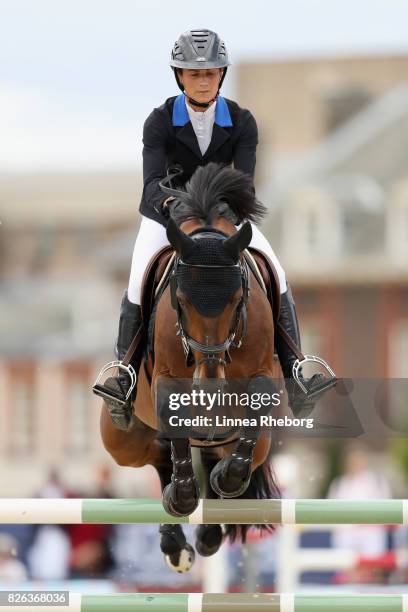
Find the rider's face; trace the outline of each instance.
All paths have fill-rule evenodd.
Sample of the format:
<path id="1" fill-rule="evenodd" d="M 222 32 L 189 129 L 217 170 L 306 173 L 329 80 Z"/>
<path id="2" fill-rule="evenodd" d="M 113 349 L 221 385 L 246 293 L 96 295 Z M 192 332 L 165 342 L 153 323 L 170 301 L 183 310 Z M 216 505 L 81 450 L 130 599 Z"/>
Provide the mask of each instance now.
<path id="1" fill-rule="evenodd" d="M 223 71 L 220 67 L 215 69 L 184 69 L 179 71 L 178 76 L 181 84 L 183 85 L 186 95 L 200 102 L 207 102 L 211 100 L 216 96 Z"/>

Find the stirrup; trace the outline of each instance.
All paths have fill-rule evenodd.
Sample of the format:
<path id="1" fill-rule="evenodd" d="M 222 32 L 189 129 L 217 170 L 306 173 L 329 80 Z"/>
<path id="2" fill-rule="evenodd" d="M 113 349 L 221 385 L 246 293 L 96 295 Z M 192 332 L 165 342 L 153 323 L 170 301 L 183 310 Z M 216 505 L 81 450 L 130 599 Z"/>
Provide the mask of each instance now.
<path id="1" fill-rule="evenodd" d="M 293 372 L 293 377 L 304 393 L 307 397 L 311 398 L 333 387 L 337 384 L 337 378 L 334 372 L 327 363 L 322 358 L 312 355 L 305 355 L 303 360 L 298 359 L 294 362 L 292 370 Z M 325 378 L 308 388 L 304 383 L 304 379 L 300 379 L 299 372 L 300 368 L 307 363 L 317 363 L 325 368 L 325 369 L 329 374 L 331 378 Z"/>
<path id="2" fill-rule="evenodd" d="M 119 359 L 106 364 L 101 370 L 92 388 L 93 392 L 100 397 L 108 399 L 112 399 L 122 405 L 126 404 L 137 383 L 137 376 L 135 370 L 131 364 L 125 365 Z M 131 384 L 124 401 L 122 396 L 114 392 L 112 389 L 108 388 L 103 384 L 100 381 L 103 375 L 109 370 L 114 368 L 117 368 L 126 372 L 130 378 Z"/>

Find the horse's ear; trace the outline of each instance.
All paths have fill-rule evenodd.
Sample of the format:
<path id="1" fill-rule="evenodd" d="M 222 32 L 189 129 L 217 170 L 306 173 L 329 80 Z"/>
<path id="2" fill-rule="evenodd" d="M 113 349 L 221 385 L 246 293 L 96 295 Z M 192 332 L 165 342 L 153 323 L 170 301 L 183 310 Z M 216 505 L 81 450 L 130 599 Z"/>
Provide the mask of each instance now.
<path id="1" fill-rule="evenodd" d="M 241 252 L 248 247 L 252 239 L 252 228 L 251 223 L 248 221 L 243 224 L 243 225 L 237 232 L 223 242 L 223 247 L 234 259 L 238 259 Z"/>
<path id="2" fill-rule="evenodd" d="M 167 225 L 166 232 L 169 242 L 176 250 L 179 255 L 183 259 L 189 255 L 196 244 L 194 240 L 191 238 L 179 228 L 175 221 L 170 217 Z"/>

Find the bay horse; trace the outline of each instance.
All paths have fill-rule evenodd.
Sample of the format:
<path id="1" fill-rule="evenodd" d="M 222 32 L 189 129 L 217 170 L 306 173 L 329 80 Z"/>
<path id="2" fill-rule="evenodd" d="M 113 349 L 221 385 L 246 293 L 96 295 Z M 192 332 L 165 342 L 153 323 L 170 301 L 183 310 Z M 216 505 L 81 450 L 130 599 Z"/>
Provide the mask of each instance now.
<path id="1" fill-rule="evenodd" d="M 172 207 L 167 228 L 167 236 L 176 253 L 171 282 L 162 293 L 154 308 L 154 325 L 149 324 L 151 351 L 147 350 L 139 374 L 132 427 L 126 432 L 115 428 L 105 408 L 101 415 L 101 433 L 105 447 L 119 465 L 137 467 L 152 465 L 158 472 L 162 486 L 164 507 L 170 515 L 183 516 L 191 514 L 199 504 L 200 492 L 192 463 L 191 446 L 199 446 L 205 480 L 206 497 L 270 499 L 281 496 L 271 466 L 271 440 L 269 436 L 243 431 L 228 437 L 220 442 L 188 438 L 165 438 L 158 436 L 155 389 L 159 380 L 191 379 L 196 388 L 207 379 L 249 379 L 264 390 L 270 379 L 279 377 L 274 355 L 274 324 L 271 304 L 249 268 L 244 263 L 243 252 L 250 244 L 252 233 L 250 221 L 259 222 L 267 210 L 255 197 L 251 177 L 237 170 L 211 163 L 197 169 Z M 181 525 L 161 525 L 161 546 L 169 566 L 178 571 L 187 571 L 191 566 L 195 552 L 186 541 Z M 220 525 L 200 525 L 196 532 L 196 550 L 204 556 L 218 551 L 224 536 Z M 248 526 L 228 525 L 225 532 L 232 541 L 239 535 L 244 542 Z M 261 529 L 272 530 L 271 526 L 261 525 Z"/>

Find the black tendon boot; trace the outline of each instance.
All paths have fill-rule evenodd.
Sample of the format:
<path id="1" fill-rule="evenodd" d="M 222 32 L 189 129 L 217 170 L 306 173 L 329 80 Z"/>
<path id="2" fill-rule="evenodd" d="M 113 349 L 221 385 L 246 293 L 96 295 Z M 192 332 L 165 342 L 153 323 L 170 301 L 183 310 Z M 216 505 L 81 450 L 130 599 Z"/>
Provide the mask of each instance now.
<path id="1" fill-rule="evenodd" d="M 132 384 L 131 378 L 128 373 L 123 368 L 119 368 L 118 375 L 107 379 L 104 384 L 96 384 L 93 389 L 96 394 L 102 396 L 107 407 L 114 425 L 118 428 L 125 431 L 129 429 L 133 419 L 133 403 L 136 393 L 136 386 L 128 398 L 127 396 Z M 123 360 L 135 335 L 141 324 L 142 320 L 140 306 L 129 301 L 127 297 L 127 291 L 125 291 L 122 301 L 120 311 L 119 328 L 117 340 L 115 348 L 115 353 L 118 360 Z M 141 360 L 141 351 L 139 350 L 133 358 L 131 363 L 137 376 Z"/>
<path id="2" fill-rule="evenodd" d="M 278 333 L 275 342 L 277 351 L 285 381 L 286 388 L 288 395 L 288 402 L 295 416 L 306 416 L 310 413 L 321 394 L 310 397 L 304 392 L 293 377 L 293 365 L 297 359 L 296 356 L 282 337 Z M 279 323 L 284 329 L 299 349 L 301 348 L 299 327 L 293 298 L 289 283 L 286 292 L 281 295 L 281 306 L 279 319 Z M 315 374 L 309 379 L 304 379 L 300 368 L 299 373 L 299 378 L 304 385 L 308 390 L 319 386 L 326 378 L 320 373 Z"/>

